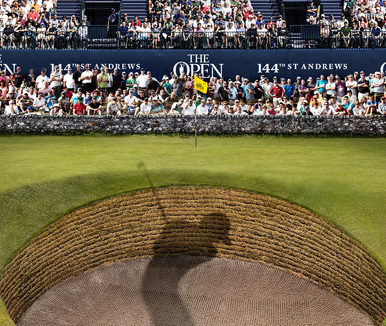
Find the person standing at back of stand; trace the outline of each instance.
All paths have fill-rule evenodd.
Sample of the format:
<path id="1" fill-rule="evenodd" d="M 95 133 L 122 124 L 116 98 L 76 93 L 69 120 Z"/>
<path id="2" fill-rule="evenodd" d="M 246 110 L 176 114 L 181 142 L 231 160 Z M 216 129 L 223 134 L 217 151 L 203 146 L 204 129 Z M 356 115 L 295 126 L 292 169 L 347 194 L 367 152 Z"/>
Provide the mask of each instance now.
<path id="1" fill-rule="evenodd" d="M 73 81 L 75 86 L 75 90 L 78 90 L 82 85 L 82 81 L 80 79 L 82 73 L 81 69 L 81 65 L 79 64 L 77 64 L 77 69 L 73 74 Z"/>
<path id="2" fill-rule="evenodd" d="M 109 15 L 107 24 L 108 38 L 115 38 L 116 36 L 118 21 L 119 16 L 118 15 L 115 10 L 115 8 L 111 8 L 111 14 Z"/>

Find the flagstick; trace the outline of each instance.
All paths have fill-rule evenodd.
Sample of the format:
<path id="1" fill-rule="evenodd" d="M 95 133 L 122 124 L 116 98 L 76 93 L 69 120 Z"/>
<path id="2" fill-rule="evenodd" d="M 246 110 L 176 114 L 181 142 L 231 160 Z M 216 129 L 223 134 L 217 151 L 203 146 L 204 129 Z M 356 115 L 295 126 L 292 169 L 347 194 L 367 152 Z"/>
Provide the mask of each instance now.
<path id="1" fill-rule="evenodd" d="M 196 90 L 197 92 L 198 88 L 197 86 L 198 82 L 200 82 L 199 85 L 200 91 L 204 93 L 207 93 L 207 83 L 197 77 L 196 73 L 194 76 L 194 87 Z M 195 148 L 197 148 L 197 111 L 197 107 L 195 107 Z M 197 101 L 197 98 L 196 99 Z"/>

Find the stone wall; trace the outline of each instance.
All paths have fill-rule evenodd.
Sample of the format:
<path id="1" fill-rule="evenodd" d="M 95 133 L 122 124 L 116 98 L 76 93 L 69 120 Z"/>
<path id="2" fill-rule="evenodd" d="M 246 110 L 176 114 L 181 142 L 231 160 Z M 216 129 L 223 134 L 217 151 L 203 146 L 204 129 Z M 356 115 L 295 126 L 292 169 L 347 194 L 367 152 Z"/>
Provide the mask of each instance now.
<path id="1" fill-rule="evenodd" d="M 206 116 L 197 118 L 197 129 L 199 133 L 218 134 L 231 134 L 235 135 L 248 134 L 315 134 L 381 136 L 386 134 L 386 116 L 359 117 L 355 116 L 324 116 L 320 117 L 312 116 L 222 116 Z M 84 133 L 131 134 L 147 134 L 194 133 L 195 127 L 195 117 L 187 116 L 159 117 L 127 116 L 118 117 L 106 116 L 75 116 L 61 117 L 39 116 L 0 116 L 0 133 L 13 134 L 61 134 Z"/>

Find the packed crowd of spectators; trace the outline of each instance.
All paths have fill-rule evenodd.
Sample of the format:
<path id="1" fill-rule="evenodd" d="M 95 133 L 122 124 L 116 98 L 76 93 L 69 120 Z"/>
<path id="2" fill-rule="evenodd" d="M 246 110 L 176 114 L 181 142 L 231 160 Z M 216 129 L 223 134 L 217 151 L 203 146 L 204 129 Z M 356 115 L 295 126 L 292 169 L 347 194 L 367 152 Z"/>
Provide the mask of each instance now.
<path id="1" fill-rule="evenodd" d="M 298 48 L 299 44 L 291 44 L 288 27 L 282 16 L 274 17 L 265 17 L 253 8 L 249 0 L 149 0 L 148 16 L 140 21 L 137 16 L 132 19 L 125 13 L 121 16 L 112 8 L 106 24 L 108 38 L 116 40 L 117 48 L 149 49 L 154 48 L 263 48 L 285 48 L 293 46 Z M 58 17 L 56 13 L 56 0 L 11 0 L 0 3 L 0 46 L 4 48 L 72 48 L 87 48 L 89 44 L 89 29 L 90 23 L 84 15 L 80 22 L 74 14 L 68 20 L 66 16 Z M 383 0 L 345 0 L 342 17 L 320 15 L 318 9 L 311 0 L 307 7 L 306 24 L 320 26 L 320 38 L 313 43 L 309 39 L 303 47 L 338 48 L 353 48 L 386 47 L 385 37 L 386 33 L 385 7 Z"/>
<path id="2" fill-rule="evenodd" d="M 275 21 L 272 16 L 266 20 L 260 12 L 255 12 L 249 0 L 216 1 L 206 0 L 202 1 L 190 0 L 185 1 L 149 0 L 149 15 L 141 22 L 136 16 L 132 21 L 124 14 L 121 20 L 121 24 L 118 29 L 118 37 L 122 40 L 121 45 L 128 48 L 283 48 L 287 46 L 289 33 L 285 22 L 280 15 Z"/>
<path id="3" fill-rule="evenodd" d="M 194 77 L 183 74 L 179 76 L 172 74 L 163 76 L 161 80 L 157 80 L 149 71 L 132 72 L 119 74 L 117 69 L 111 72 L 107 68 L 91 69 L 86 65 L 84 71 L 79 64 L 74 72 L 70 67 L 63 75 L 56 65 L 48 77 L 46 68 L 37 77 L 32 69 L 25 75 L 19 66 L 14 74 L 7 76 L 5 70 L 0 73 L 1 114 L 12 115 L 30 115 L 34 114 L 58 116 L 71 115 L 230 115 L 360 115 L 365 116 L 379 114 L 386 114 L 386 79 L 384 73 L 377 72 L 366 75 L 363 71 L 352 74 L 345 77 L 332 74 L 326 77 L 321 76 L 314 81 L 310 76 L 307 80 L 299 77 L 294 80 L 274 77 L 273 81 L 262 75 L 260 79 L 252 80 L 238 76 L 233 79 L 227 79 L 213 77 L 207 80 L 208 90 L 205 94 L 195 90 Z M 204 80 L 203 76 L 198 76 Z"/>
<path id="4" fill-rule="evenodd" d="M 27 0 L 17 1 L 10 0 L 8 1 L 3 1 L 0 6 L 0 44 L 2 48 L 55 48 L 59 49 L 66 48 L 70 48 L 87 47 L 88 37 L 88 27 L 90 23 L 84 15 L 80 23 L 74 14 L 69 19 L 64 15 L 60 20 L 56 13 L 56 0 Z"/>
<path id="5" fill-rule="evenodd" d="M 386 33 L 386 22 L 385 17 L 386 9 L 383 0 L 347 0 L 344 4 L 344 11 L 341 16 L 336 18 L 331 15 L 327 18 L 324 14 L 319 15 L 317 8 L 311 0 L 307 8 L 307 16 L 306 21 L 308 25 L 320 25 L 320 39 L 316 45 L 325 48 L 373 48 L 386 47 L 385 37 Z M 310 43 L 306 44 L 310 47 Z"/>

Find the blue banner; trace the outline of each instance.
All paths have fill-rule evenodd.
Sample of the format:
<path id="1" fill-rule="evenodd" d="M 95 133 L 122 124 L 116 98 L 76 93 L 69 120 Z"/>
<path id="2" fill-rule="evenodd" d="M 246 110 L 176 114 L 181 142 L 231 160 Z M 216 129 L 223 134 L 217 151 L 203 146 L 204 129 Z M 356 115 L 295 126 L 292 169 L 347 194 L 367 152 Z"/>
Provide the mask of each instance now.
<path id="1" fill-rule="evenodd" d="M 271 78 L 275 76 L 294 79 L 298 76 L 305 78 L 311 77 L 316 78 L 322 74 L 326 75 L 332 73 L 345 76 L 356 71 L 363 71 L 367 74 L 371 72 L 386 70 L 386 51 L 382 49 L 354 50 L 334 50 L 324 49 L 318 50 L 298 49 L 290 50 L 0 50 L 0 69 L 5 69 L 10 73 L 15 71 L 17 66 L 21 66 L 24 73 L 28 75 L 28 69 L 33 67 L 37 74 L 44 67 L 50 73 L 54 65 L 59 65 L 60 69 L 65 70 L 69 67 L 75 68 L 77 64 L 81 64 L 82 70 L 87 63 L 92 68 L 99 68 L 105 65 L 111 69 L 117 68 L 120 72 L 136 72 L 143 68 L 151 71 L 153 76 L 159 79 L 165 74 L 184 72 L 188 75 L 203 74 L 205 78 L 213 76 L 235 79 L 236 74 L 253 80 L 259 78 L 262 74 Z"/>

